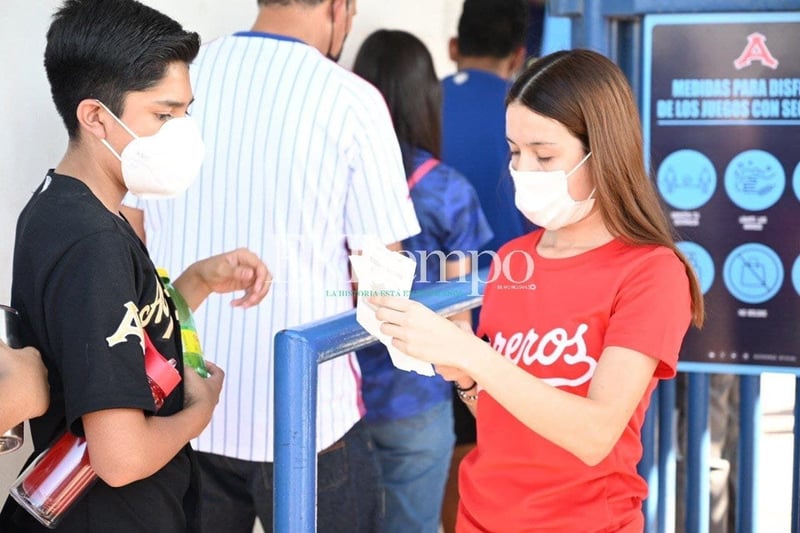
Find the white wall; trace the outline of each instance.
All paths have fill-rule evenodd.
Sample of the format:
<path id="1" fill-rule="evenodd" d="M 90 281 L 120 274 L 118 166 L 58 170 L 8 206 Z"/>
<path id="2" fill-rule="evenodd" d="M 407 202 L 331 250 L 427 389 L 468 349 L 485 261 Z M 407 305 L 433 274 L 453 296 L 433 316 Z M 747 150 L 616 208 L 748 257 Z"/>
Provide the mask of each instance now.
<path id="1" fill-rule="evenodd" d="M 66 142 L 66 135 L 50 100 L 49 90 L 42 64 L 42 56 L 49 17 L 55 2 L 49 1 L 9 0 L 0 12 L 0 64 L 2 68 L 0 87 L 0 120 L 3 126 L 0 130 L 0 303 L 8 303 L 10 294 L 11 262 L 16 217 L 32 191 L 42 178 L 48 167 L 54 165 Z"/>
<path id="2" fill-rule="evenodd" d="M 0 120 L 3 126 L 0 130 L 0 303 L 8 303 L 10 298 L 11 264 L 16 218 L 33 190 L 42 180 L 46 171 L 57 164 L 66 147 L 66 133 L 51 101 L 43 66 L 45 36 L 52 12 L 60 5 L 60 0 L 0 0 L 0 67 Z M 358 12 L 342 58 L 342 65 L 349 66 L 361 41 L 374 30 L 380 28 L 403 29 L 414 33 L 424 41 L 432 53 L 440 76 L 450 73 L 455 68 L 447 56 L 447 40 L 454 34 L 462 0 L 358 0 Z M 144 0 L 144 3 L 162 11 L 179 21 L 187 29 L 199 32 L 204 41 L 232 32 L 249 28 L 257 11 L 256 0 Z M 0 459 L 0 503 L 19 468 L 31 450 L 28 437 L 25 449 Z"/>

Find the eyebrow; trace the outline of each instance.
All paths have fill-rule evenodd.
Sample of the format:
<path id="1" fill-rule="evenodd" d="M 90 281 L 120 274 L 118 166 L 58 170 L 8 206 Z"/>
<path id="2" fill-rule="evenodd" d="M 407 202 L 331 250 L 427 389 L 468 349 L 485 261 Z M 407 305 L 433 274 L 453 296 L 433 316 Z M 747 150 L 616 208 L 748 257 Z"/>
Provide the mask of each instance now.
<path id="1" fill-rule="evenodd" d="M 188 103 L 172 100 L 162 100 L 154 102 L 154 103 L 168 107 L 175 107 L 190 106 L 195 100 L 194 96 Z"/>
<path id="2" fill-rule="evenodd" d="M 537 146 L 552 145 L 556 145 L 557 143 L 556 142 L 534 141 L 532 142 L 525 143 L 522 145 L 527 146 Z M 518 144 L 511 140 L 510 138 L 506 137 L 507 142 L 511 143 L 512 144 Z"/>

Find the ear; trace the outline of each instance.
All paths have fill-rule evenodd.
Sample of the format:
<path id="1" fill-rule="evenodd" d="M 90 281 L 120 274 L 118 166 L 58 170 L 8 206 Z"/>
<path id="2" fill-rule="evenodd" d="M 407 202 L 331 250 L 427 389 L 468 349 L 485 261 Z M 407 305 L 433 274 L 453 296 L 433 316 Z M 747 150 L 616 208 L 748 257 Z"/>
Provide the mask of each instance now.
<path id="1" fill-rule="evenodd" d="M 108 115 L 96 99 L 84 99 L 78 105 L 76 113 L 80 131 L 93 135 L 100 139 L 105 139 L 107 134 L 106 129 L 106 122 L 113 119 Z"/>
<path id="2" fill-rule="evenodd" d="M 342 19 L 346 19 L 348 6 L 347 5 L 347 0 L 331 0 L 331 14 L 332 22 Z"/>
<path id="3" fill-rule="evenodd" d="M 449 39 L 449 57 L 453 62 L 458 63 L 460 59 L 460 56 L 458 44 L 458 40 L 455 36 Z"/>
<path id="4" fill-rule="evenodd" d="M 511 59 L 509 63 L 509 70 L 507 78 L 511 78 L 515 74 L 519 72 L 524 67 L 527 53 L 525 46 L 520 46 L 512 55 Z"/>

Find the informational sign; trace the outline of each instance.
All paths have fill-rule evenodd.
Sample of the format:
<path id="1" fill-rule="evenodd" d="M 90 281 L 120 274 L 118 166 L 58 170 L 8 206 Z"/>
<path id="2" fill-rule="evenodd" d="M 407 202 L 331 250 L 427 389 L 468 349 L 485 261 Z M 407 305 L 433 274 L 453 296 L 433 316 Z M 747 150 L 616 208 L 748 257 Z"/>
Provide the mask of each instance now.
<path id="1" fill-rule="evenodd" d="M 679 236 L 679 246 L 694 268 L 706 301 L 707 319 L 703 330 L 690 329 L 680 355 L 684 367 L 722 371 L 718 365 L 736 365 L 724 371 L 782 370 L 800 373 L 800 52 L 800 13 L 743 13 L 733 14 L 650 15 L 645 17 L 643 108 L 645 147 L 656 185 L 669 216 Z"/>

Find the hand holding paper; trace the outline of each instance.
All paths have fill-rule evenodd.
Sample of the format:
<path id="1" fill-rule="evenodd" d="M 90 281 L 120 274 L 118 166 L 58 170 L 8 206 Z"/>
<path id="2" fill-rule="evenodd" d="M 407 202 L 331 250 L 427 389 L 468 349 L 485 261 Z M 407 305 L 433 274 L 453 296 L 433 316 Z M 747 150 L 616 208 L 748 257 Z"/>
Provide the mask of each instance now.
<path id="1" fill-rule="evenodd" d="M 375 310 L 365 301 L 369 296 L 382 295 L 409 297 L 416 265 L 414 260 L 402 254 L 390 251 L 375 238 L 365 239 L 362 255 L 349 256 L 358 281 L 358 292 L 356 317 L 359 324 L 386 346 L 394 366 L 402 370 L 411 371 L 428 376 L 434 376 L 433 366 L 408 355 L 391 345 L 391 337 L 380 332 L 381 323 L 375 316 Z"/>

